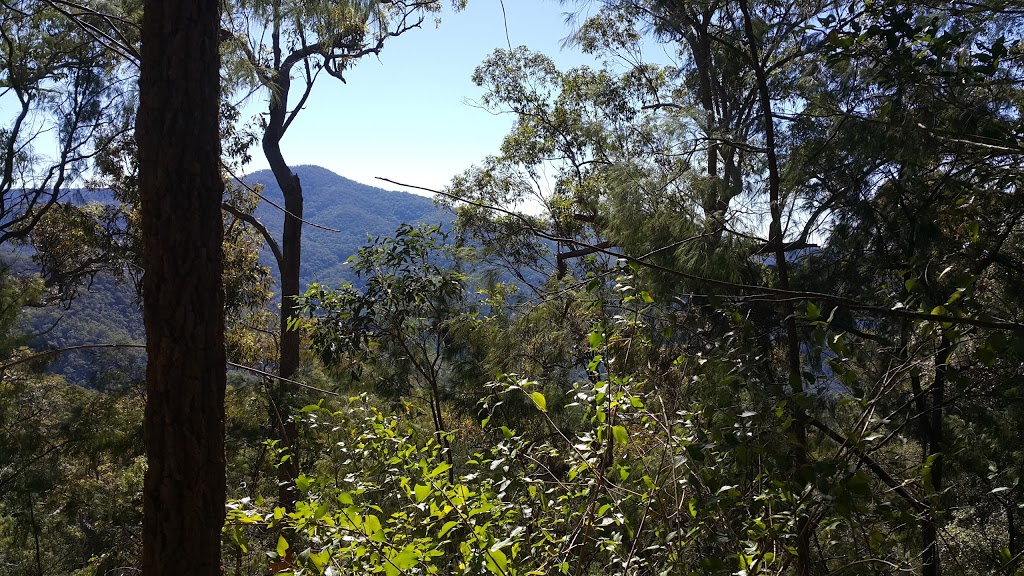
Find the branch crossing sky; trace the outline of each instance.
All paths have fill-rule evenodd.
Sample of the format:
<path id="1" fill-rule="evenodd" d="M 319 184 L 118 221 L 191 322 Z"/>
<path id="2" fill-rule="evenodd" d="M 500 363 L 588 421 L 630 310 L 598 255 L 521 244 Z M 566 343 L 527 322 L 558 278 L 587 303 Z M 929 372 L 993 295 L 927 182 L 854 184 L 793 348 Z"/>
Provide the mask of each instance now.
<path id="1" fill-rule="evenodd" d="M 281 144 L 290 165 L 315 164 L 362 183 L 391 189 L 396 187 L 376 180 L 377 176 L 436 189 L 447 185 L 452 177 L 497 151 L 515 119 L 510 115 L 495 115 L 474 104 L 483 92 L 470 79 L 475 68 L 497 48 L 524 45 L 553 57 L 561 68 L 595 62 L 574 48 L 563 48 L 562 42 L 571 32 L 564 15 L 576 5 L 563 5 L 555 0 L 504 0 L 508 38 L 500 0 L 471 0 L 464 12 L 442 14 L 439 28 L 430 23 L 401 37 L 390 40 L 378 58 L 366 58 L 346 73 L 346 85 L 325 75 L 320 78 L 304 110 L 297 117 Z M 252 151 L 253 160 L 246 168 L 247 172 L 268 168 L 257 145 Z M 263 111 L 265 94 L 256 94 L 246 108 L 248 115 Z M 579 16 L 584 17 L 597 5 L 583 5 Z"/>

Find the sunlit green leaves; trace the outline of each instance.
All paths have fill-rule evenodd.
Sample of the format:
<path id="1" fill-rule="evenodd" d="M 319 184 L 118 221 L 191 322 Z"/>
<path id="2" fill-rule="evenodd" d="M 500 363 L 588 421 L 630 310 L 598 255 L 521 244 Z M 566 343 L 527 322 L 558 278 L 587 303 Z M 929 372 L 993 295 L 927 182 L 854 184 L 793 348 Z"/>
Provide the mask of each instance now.
<path id="1" fill-rule="evenodd" d="M 539 392 L 531 392 L 530 396 L 537 408 L 543 412 L 547 412 L 547 407 L 546 400 L 543 394 Z"/>

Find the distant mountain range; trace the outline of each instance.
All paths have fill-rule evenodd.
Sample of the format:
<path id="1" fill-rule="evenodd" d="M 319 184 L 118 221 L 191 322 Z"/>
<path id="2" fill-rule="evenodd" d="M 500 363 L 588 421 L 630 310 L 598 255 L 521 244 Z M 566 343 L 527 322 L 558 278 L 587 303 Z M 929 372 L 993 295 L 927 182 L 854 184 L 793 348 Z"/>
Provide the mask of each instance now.
<path id="1" fill-rule="evenodd" d="M 353 277 L 345 262 L 371 236 L 392 234 L 402 223 L 450 224 L 453 215 L 434 205 L 431 199 L 408 193 L 384 190 L 353 181 L 318 166 L 300 166 L 294 169 L 303 186 L 305 221 L 339 231 L 334 232 L 307 225 L 303 226 L 303 259 L 301 271 L 303 285 L 316 281 L 335 286 Z M 69 309 L 57 307 L 29 309 L 23 314 L 22 327 L 33 336 L 32 344 L 36 349 L 59 348 L 85 344 L 114 343 L 141 343 L 144 337 L 141 314 L 136 304 L 133 288 L 116 283 L 112 278 L 100 277 L 86 290 L 82 290 Z M 121 370 L 129 369 L 140 378 L 144 373 L 144 360 L 138 351 L 114 350 L 92 350 L 64 354 L 51 365 L 50 370 L 63 375 L 70 381 L 98 389 L 118 388 L 126 383 L 110 380 Z M 263 185 L 262 195 L 272 202 L 283 205 L 280 190 L 270 172 L 264 169 L 242 178 L 248 185 Z M 280 238 L 283 222 L 283 212 L 266 202 L 261 202 L 255 214 L 275 238 Z M 17 269 L 25 270 L 29 265 L 25 250 L 8 251 L 10 247 L 3 247 L 8 262 L 17 261 Z M 101 192 L 71 195 L 72 201 L 111 201 L 109 195 Z M 277 272 L 268 251 L 264 258 L 276 276 Z"/>
<path id="2" fill-rule="evenodd" d="M 306 222 L 337 230 L 335 232 L 307 224 L 303 226 L 303 257 L 300 273 L 303 284 L 307 285 L 314 281 L 335 285 L 352 278 L 345 261 L 366 243 L 368 236 L 387 235 L 393 233 L 402 223 L 449 224 L 453 218 L 450 212 L 437 207 L 430 198 L 404 192 L 390 191 L 358 183 L 317 166 L 303 165 L 293 169 L 299 178 L 303 188 L 303 218 Z M 263 196 L 283 207 L 280 189 L 270 170 L 261 170 L 244 177 L 243 181 L 250 185 L 260 184 L 263 188 Z M 260 202 L 255 215 L 270 231 L 275 238 L 280 238 L 284 216 L 282 211 L 266 202 Z"/>

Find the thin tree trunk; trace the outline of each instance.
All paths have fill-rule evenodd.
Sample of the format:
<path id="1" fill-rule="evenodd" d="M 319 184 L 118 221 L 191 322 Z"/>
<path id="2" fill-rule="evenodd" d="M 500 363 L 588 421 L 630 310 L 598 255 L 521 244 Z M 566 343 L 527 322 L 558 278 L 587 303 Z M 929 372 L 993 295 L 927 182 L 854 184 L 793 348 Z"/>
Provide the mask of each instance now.
<path id="1" fill-rule="evenodd" d="M 301 241 L 302 230 L 303 196 L 300 180 L 288 166 L 281 153 L 279 136 L 268 131 L 263 140 L 263 148 L 276 180 L 283 193 L 285 213 L 281 246 L 282 258 L 280 265 L 281 292 L 279 370 L 279 375 L 286 378 L 293 376 L 299 365 L 300 340 L 298 331 L 289 330 L 289 320 L 297 314 L 296 300 L 300 289 Z"/>
<path id="2" fill-rule="evenodd" d="M 708 137 L 707 162 L 707 175 L 709 179 L 709 188 L 705 191 L 701 207 L 704 212 L 706 231 L 713 233 L 708 240 L 709 248 L 713 249 L 719 244 L 724 233 L 725 220 L 728 203 L 724 198 L 725 188 L 719 185 L 718 163 L 719 157 L 719 124 L 715 109 L 712 81 L 712 75 L 716 73 L 712 59 L 707 20 L 695 15 L 686 17 L 692 29 L 690 33 L 684 35 L 690 47 L 698 77 L 697 92 L 704 113 L 705 129 Z"/>
<path id="3" fill-rule="evenodd" d="M 279 89 L 282 93 L 281 100 L 272 102 L 270 112 L 271 122 L 264 135 L 262 143 L 265 155 L 283 195 L 285 211 L 279 267 L 281 287 L 281 299 L 279 325 L 279 376 L 290 379 L 298 369 L 300 357 L 300 334 L 289 326 L 290 320 L 297 315 L 297 300 L 300 287 L 301 241 L 303 198 L 300 180 L 287 165 L 280 148 L 280 140 L 283 135 L 283 121 L 289 83 L 285 82 Z M 271 401 L 276 411 L 275 420 L 279 424 L 275 429 L 277 439 L 288 449 L 292 457 L 278 466 L 279 504 L 287 507 L 293 505 L 295 496 L 291 488 L 298 473 L 298 463 L 297 428 L 291 418 L 293 404 L 291 391 L 282 381 L 271 384 Z"/>
<path id="4" fill-rule="evenodd" d="M 273 7 L 273 26 L 272 39 L 275 76 L 275 95 L 270 99 L 267 124 L 262 140 L 262 148 L 283 196 L 285 212 L 281 244 L 281 256 L 278 261 L 281 291 L 278 350 L 278 374 L 284 378 L 291 378 L 298 369 L 300 360 L 300 334 L 289 326 L 291 319 L 296 316 L 300 284 L 302 218 L 303 214 L 303 197 L 300 179 L 292 171 L 283 157 L 280 144 L 287 127 L 288 103 L 291 84 L 290 65 L 286 66 L 282 58 L 280 27 L 282 15 L 279 0 L 275 0 Z M 281 506 L 289 507 L 294 504 L 296 495 L 291 488 L 299 472 L 298 463 L 297 427 L 291 417 L 293 405 L 292 391 L 281 380 L 271 384 L 271 397 L 272 421 L 277 422 L 273 433 L 290 455 L 290 459 L 278 465 L 278 499 Z"/>
<path id="5" fill-rule="evenodd" d="M 37 572 L 37 576 L 44 576 L 44 571 L 41 558 L 41 548 L 39 540 L 39 528 L 36 522 L 34 511 L 34 500 L 30 489 L 28 493 L 29 514 L 32 530 L 34 542 L 34 552 Z"/>
<path id="6" fill-rule="evenodd" d="M 934 378 L 930 392 L 930 402 L 929 413 L 921 415 L 928 431 L 928 441 L 926 449 L 926 459 L 931 459 L 930 487 L 932 492 L 931 509 L 922 519 L 922 576 L 941 576 L 941 561 L 939 545 L 937 511 L 941 503 L 941 492 L 943 488 L 944 446 L 943 430 L 945 391 L 948 375 L 948 362 L 954 346 L 943 333 L 934 359 Z"/>
<path id="7" fill-rule="evenodd" d="M 226 370 L 222 277 L 223 272 L 219 119 L 219 3 L 212 0 L 146 0 L 143 17 L 139 109 L 136 131 L 139 155 L 139 177 L 145 270 L 143 297 L 148 360 L 145 428 L 148 465 L 145 479 L 142 572 L 148 576 L 219 576 L 221 572 L 221 533 L 225 508 L 224 409 Z"/>
<path id="8" fill-rule="evenodd" d="M 743 18 L 744 30 L 748 46 L 750 63 L 753 68 L 763 124 L 769 179 L 770 226 L 768 244 L 774 247 L 775 263 L 779 289 L 789 290 L 788 266 L 782 224 L 783 207 L 780 174 L 777 155 L 771 97 L 766 72 L 761 58 L 759 45 L 754 30 L 747 0 L 740 0 L 739 5 Z M 797 402 L 793 403 L 794 418 L 792 428 L 796 441 L 794 455 L 798 479 L 808 464 L 806 425 L 800 398 L 804 394 L 802 378 L 798 331 L 795 316 L 791 305 L 785 304 L 782 311 L 785 315 L 784 325 L 786 333 L 786 356 L 790 385 Z M 799 576 L 810 574 L 810 541 L 813 528 L 807 516 L 800 516 L 797 521 L 797 559 L 796 571 Z"/>

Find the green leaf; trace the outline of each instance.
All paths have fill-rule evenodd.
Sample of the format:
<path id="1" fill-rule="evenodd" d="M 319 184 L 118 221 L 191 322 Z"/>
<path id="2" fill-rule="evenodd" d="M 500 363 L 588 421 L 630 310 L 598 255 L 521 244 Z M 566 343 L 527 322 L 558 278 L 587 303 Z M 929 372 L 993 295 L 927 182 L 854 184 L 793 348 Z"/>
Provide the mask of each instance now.
<path id="1" fill-rule="evenodd" d="M 430 486 L 423 485 L 417 484 L 414 488 L 414 493 L 415 501 L 419 503 L 426 499 L 432 491 Z"/>
<path id="2" fill-rule="evenodd" d="M 487 551 L 487 568 L 491 573 L 499 575 L 507 575 L 507 556 L 500 550 L 493 547 Z"/>
<path id="3" fill-rule="evenodd" d="M 380 521 L 376 515 L 367 515 L 364 521 L 364 528 L 371 541 L 379 542 L 383 542 L 385 541 Z"/>
<path id="4" fill-rule="evenodd" d="M 309 552 L 309 558 L 319 571 L 322 573 L 330 557 L 330 551 L 325 549 L 318 553 Z"/>
<path id="5" fill-rule="evenodd" d="M 992 347 L 986 344 L 982 344 L 977 347 L 976 354 L 980 362 L 981 362 L 986 366 L 990 367 L 994 365 L 998 357 Z"/>
<path id="6" fill-rule="evenodd" d="M 442 527 L 438 534 L 438 538 L 442 538 L 457 525 L 457 521 L 447 521 Z"/>
<path id="7" fill-rule="evenodd" d="M 820 316 L 820 312 L 817 306 L 813 303 L 808 301 L 806 304 L 806 315 L 808 319 L 812 321 L 817 320 Z"/>
<path id="8" fill-rule="evenodd" d="M 398 570 L 403 572 L 412 568 L 417 564 L 418 560 L 415 549 L 411 545 L 407 545 L 400 552 L 390 559 L 390 563 L 394 565 Z"/>
<path id="9" fill-rule="evenodd" d="M 620 425 L 615 425 L 617 426 L 613 426 L 613 434 L 616 444 L 623 446 L 627 445 L 628 441 L 628 433 L 625 427 Z"/>
<path id="10" fill-rule="evenodd" d="M 838 48 L 849 48 L 855 43 L 855 38 L 848 35 L 841 35 L 836 31 L 834 30 L 828 34 L 827 39 L 829 43 Z"/>
<path id="11" fill-rule="evenodd" d="M 598 330 L 595 330 L 589 334 L 589 343 L 592 349 L 597 350 L 604 343 L 605 339 L 604 333 Z"/>
<path id="12" fill-rule="evenodd" d="M 451 468 L 451 465 L 446 462 L 443 462 L 437 466 L 429 473 L 428 477 L 433 478 L 437 477 L 446 472 Z"/>
<path id="13" fill-rule="evenodd" d="M 547 412 L 546 405 L 546 400 L 543 394 L 539 392 L 531 392 L 530 396 L 534 402 L 538 409 L 539 409 L 543 412 Z"/>
<path id="14" fill-rule="evenodd" d="M 1012 560 L 1013 556 L 1011 552 L 1008 547 L 1003 547 L 999 552 L 1001 559 L 1003 563 L 1008 564 Z"/>
<path id="15" fill-rule="evenodd" d="M 836 334 L 827 339 L 827 343 L 830 349 L 831 349 L 838 355 L 845 358 L 848 354 L 848 349 L 843 338 L 843 334 Z M 800 385 L 799 381 L 796 385 Z"/>
<path id="16" fill-rule="evenodd" d="M 279 536 L 279 538 L 276 549 L 278 556 L 282 558 L 286 556 L 287 549 L 289 548 L 289 544 L 283 536 Z"/>
<path id="17" fill-rule="evenodd" d="M 295 483 L 297 488 L 302 491 L 307 491 L 311 484 L 311 479 L 304 474 L 300 474 L 296 479 Z"/>
<path id="18" fill-rule="evenodd" d="M 864 471 L 859 471 L 847 480 L 847 489 L 852 496 L 862 497 L 866 497 L 870 496 L 872 492 L 871 488 L 870 479 Z"/>
<path id="19" fill-rule="evenodd" d="M 243 553 L 247 553 L 248 551 L 247 541 L 245 537 L 243 527 L 238 525 L 234 525 L 231 530 L 231 538 L 234 543 Z"/>

